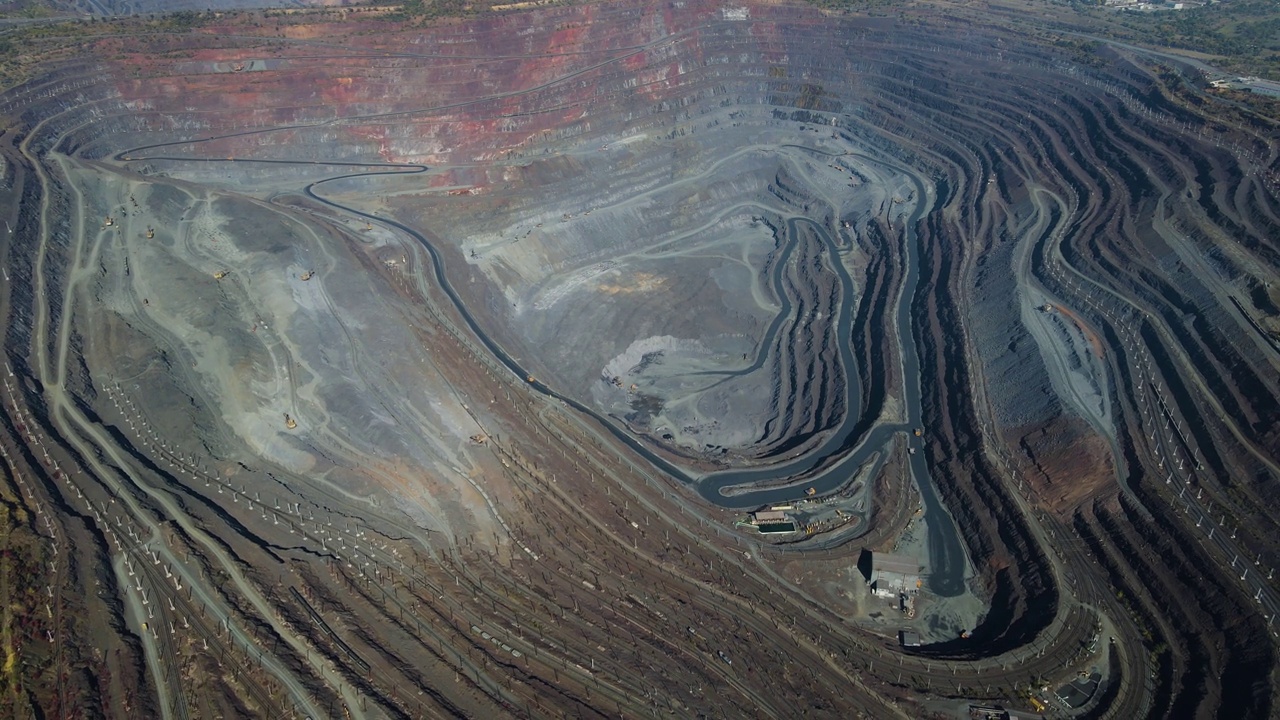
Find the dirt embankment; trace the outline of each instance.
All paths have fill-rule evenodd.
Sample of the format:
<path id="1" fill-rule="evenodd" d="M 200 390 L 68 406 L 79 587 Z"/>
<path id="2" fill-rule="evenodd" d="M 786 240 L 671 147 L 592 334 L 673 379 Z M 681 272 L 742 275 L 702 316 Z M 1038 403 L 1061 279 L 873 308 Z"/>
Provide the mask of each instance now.
<path id="1" fill-rule="evenodd" d="M 1041 506 L 1059 513 L 1069 513 L 1078 505 L 1114 487 L 1116 480 L 1109 443 L 1082 420 L 1059 413 L 1052 419 L 1034 428 L 1013 429 L 1008 432 L 1011 437 L 1017 437 L 1018 457 L 1025 458 L 1021 476 L 1031 487 L 1031 494 Z"/>
<path id="2" fill-rule="evenodd" d="M 983 455 L 977 431 L 979 422 L 967 391 L 967 359 L 962 339 L 943 329 L 961 326 L 952 290 L 955 255 L 944 248 L 947 227 L 940 215 L 932 215 L 922 223 L 919 235 L 922 250 L 921 285 L 912 307 L 918 319 L 917 343 L 920 348 L 924 421 L 933 430 L 926 450 L 940 492 L 957 521 L 982 585 L 991 598 L 991 610 L 970 636 L 978 641 L 937 648 L 937 652 L 996 654 L 1027 643 L 1049 624 L 1056 611 L 1058 592 L 1040 543 L 1033 537 L 1003 480 Z"/>

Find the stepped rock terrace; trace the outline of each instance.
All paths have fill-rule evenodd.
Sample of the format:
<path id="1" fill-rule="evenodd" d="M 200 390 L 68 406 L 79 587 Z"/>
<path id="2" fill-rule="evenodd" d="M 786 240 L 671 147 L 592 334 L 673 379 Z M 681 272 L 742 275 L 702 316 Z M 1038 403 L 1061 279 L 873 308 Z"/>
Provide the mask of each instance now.
<path id="1" fill-rule="evenodd" d="M 0 97 L 2 312 L 6 352 L 1 409 L 7 577 L 40 577 L 40 593 L 0 586 L 23 620 L 4 639 L 25 690 L 0 699 L 17 716 L 205 717 L 643 717 L 948 717 L 969 702 L 1033 709 L 1031 691 L 1098 674 L 1079 711 L 1101 717 L 1266 717 L 1275 711 L 1280 340 L 1276 118 L 1209 88 L 1193 65 L 1131 47 L 919 10 L 892 19 L 828 14 L 807 6 L 684 1 L 533 8 L 418 24 L 367 12 L 216 16 L 186 32 L 103 36 Z M 889 601 L 871 594 L 857 565 L 865 550 L 918 559 L 922 581 Z M 761 511 L 796 532 L 759 533 L 745 513 Z"/>

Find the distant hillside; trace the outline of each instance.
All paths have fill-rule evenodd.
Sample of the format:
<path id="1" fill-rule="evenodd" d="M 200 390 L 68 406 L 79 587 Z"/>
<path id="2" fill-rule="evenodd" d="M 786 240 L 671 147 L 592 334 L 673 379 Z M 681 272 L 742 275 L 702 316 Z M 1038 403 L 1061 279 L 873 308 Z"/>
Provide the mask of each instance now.
<path id="1" fill-rule="evenodd" d="M 0 17 L 44 17 L 64 15 L 83 15 L 88 14 L 101 16 L 132 15 L 171 11 L 256 9 L 277 7 L 288 8 L 355 5 L 354 0 L 17 0 L 12 2 L 0 2 Z"/>

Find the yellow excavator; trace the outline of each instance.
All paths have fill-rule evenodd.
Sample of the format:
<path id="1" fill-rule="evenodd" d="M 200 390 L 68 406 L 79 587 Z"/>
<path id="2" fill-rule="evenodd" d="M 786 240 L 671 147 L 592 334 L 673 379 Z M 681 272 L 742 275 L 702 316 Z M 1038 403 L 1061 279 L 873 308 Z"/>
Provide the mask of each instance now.
<path id="1" fill-rule="evenodd" d="M 295 420 L 287 413 L 284 414 L 286 428 L 291 430 L 296 428 L 297 424 Z"/>
<path id="2" fill-rule="evenodd" d="M 149 239 L 153 239 L 154 237 L 154 232 L 153 228 L 149 227 L 147 229 L 146 238 Z"/>
<path id="3" fill-rule="evenodd" d="M 301 275 L 300 278 L 303 282 L 308 281 L 314 276 L 314 271 L 309 270 Z"/>
<path id="4" fill-rule="evenodd" d="M 212 277 L 216 280 L 220 280 L 224 278 L 228 275 L 229 271 L 223 270 L 214 273 Z"/>

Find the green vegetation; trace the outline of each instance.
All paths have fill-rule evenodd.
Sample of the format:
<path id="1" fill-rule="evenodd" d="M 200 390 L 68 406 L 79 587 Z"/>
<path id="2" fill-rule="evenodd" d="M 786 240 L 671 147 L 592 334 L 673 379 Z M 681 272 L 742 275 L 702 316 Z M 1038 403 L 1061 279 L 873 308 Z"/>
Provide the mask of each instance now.
<path id="1" fill-rule="evenodd" d="M 809 3 L 829 11 L 858 12 L 863 12 L 875 10 L 886 10 L 891 8 L 895 5 L 906 5 L 900 0 L 808 0 Z"/>
<path id="2" fill-rule="evenodd" d="M 120 18 L 68 19 L 64 17 L 55 17 L 39 22 L 24 23 L 5 27 L 0 33 L 0 89 L 11 87 L 24 81 L 44 62 L 86 50 L 87 44 L 110 35 L 166 36 L 180 36 L 206 26 L 218 19 L 220 14 L 209 12 L 183 11 L 156 16 Z M 23 12 L 36 12 L 29 6 Z M 220 18 L 225 22 L 227 14 L 223 13 Z M 189 40 L 184 42 L 184 46 L 190 46 Z"/>
<path id="3" fill-rule="evenodd" d="M 17 2 L 3 3 L 7 8 L 0 11 L 0 18 L 27 19 L 39 19 L 52 17 L 59 14 L 46 2 L 42 0 L 20 0 Z"/>
<path id="4" fill-rule="evenodd" d="M 986 3 L 970 5 L 939 0 L 908 2 L 901 0 L 806 0 L 811 4 L 828 11 L 887 16 L 892 13 L 902 22 L 929 22 L 946 16 L 1005 26 L 1014 31 L 1040 31 L 1063 28 L 1144 46 L 1187 50 L 1213 56 L 1210 60 L 1227 72 L 1280 79 L 1280 4 L 1272 0 L 1231 0 L 1182 10 L 1128 11 L 1103 6 L 1102 0 L 990 0 Z"/>
<path id="5" fill-rule="evenodd" d="M 1188 10 L 1128 15 L 1123 24 L 1136 30 L 1150 43 L 1218 55 L 1226 60 L 1224 69 L 1280 78 L 1280 5 L 1271 0 L 1238 0 L 1228 3 L 1218 3 Z"/>
<path id="6" fill-rule="evenodd" d="M 193 11 L 181 11 L 167 14 L 156 19 L 149 21 L 145 27 L 146 30 L 157 31 L 182 32 L 204 26 L 217 17 L 214 13 L 204 13 Z"/>
<path id="7" fill-rule="evenodd" d="M 1220 55 L 1255 55 L 1259 53 L 1280 51 L 1280 7 L 1275 2 L 1256 0 L 1244 0 L 1230 3 L 1210 5 L 1183 11 L 1149 16 L 1155 23 L 1159 38 L 1170 45 L 1194 48 Z"/>
<path id="8" fill-rule="evenodd" d="M 405 18 L 417 20 L 429 20 L 438 18 L 464 16 L 475 12 L 476 8 L 463 0 L 408 0 L 403 4 L 402 13 Z"/>

